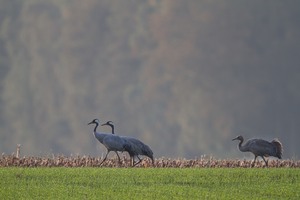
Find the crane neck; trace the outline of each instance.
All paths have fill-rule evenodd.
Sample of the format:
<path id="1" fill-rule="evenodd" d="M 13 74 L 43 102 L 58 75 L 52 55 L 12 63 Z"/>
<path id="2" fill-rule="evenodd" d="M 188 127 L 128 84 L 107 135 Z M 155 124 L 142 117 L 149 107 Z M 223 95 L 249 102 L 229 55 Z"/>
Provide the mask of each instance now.
<path id="1" fill-rule="evenodd" d="M 239 150 L 243 152 L 247 151 L 246 150 L 244 146 L 242 146 L 244 140 L 243 139 L 241 140 L 240 141 L 238 145 Z"/>
<path id="2" fill-rule="evenodd" d="M 112 134 L 115 134 L 114 129 L 114 125 L 112 124 L 107 124 L 111 127 L 112 131 Z"/>
<path id="3" fill-rule="evenodd" d="M 96 133 L 97 128 L 99 125 L 99 123 L 95 122 L 95 124 L 96 124 L 94 129 L 94 133 Z"/>
<path id="4" fill-rule="evenodd" d="M 243 140 L 240 140 L 239 144 L 237 145 L 240 147 L 242 147 Z"/>

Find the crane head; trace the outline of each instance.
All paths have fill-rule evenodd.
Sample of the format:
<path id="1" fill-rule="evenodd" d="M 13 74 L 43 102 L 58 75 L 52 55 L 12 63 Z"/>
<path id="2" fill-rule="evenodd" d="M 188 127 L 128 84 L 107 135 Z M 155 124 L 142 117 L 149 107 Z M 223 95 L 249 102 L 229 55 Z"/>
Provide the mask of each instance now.
<path id="1" fill-rule="evenodd" d="M 95 119 L 89 123 L 88 124 L 88 125 L 93 124 L 99 124 L 99 120 L 97 119 Z"/>
<path id="2" fill-rule="evenodd" d="M 232 141 L 236 140 L 243 141 L 243 139 L 244 141 L 243 136 L 240 135 L 238 136 L 237 137 L 232 139 Z"/>
<path id="3" fill-rule="evenodd" d="M 113 125 L 113 122 L 111 121 L 107 121 L 107 122 L 101 125 L 102 126 L 108 125 L 111 126 Z"/>

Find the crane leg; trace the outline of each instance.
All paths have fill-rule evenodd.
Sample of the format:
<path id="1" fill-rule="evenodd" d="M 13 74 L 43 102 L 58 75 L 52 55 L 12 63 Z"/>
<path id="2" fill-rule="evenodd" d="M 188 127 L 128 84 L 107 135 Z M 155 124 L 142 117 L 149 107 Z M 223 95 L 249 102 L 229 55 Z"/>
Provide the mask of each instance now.
<path id="1" fill-rule="evenodd" d="M 130 156 L 130 166 L 133 167 L 134 165 L 134 156 L 133 156 L 129 154 Z"/>
<path id="2" fill-rule="evenodd" d="M 100 165 L 107 159 L 107 155 L 108 155 L 110 151 L 107 151 L 107 153 L 102 161 L 99 165 Z"/>
<path id="3" fill-rule="evenodd" d="M 253 160 L 252 167 L 254 167 L 257 156 L 255 154 L 254 162 Z"/>
<path id="4" fill-rule="evenodd" d="M 140 160 L 136 162 L 133 166 L 135 166 L 141 162 L 143 160 L 141 159 L 137 156 L 136 157 Z"/>
<path id="5" fill-rule="evenodd" d="M 268 163 L 263 156 L 261 156 L 265 163 L 268 168 Z"/>
<path id="6" fill-rule="evenodd" d="M 154 158 L 151 158 L 152 162 L 153 167 L 155 165 Z"/>
<path id="7" fill-rule="evenodd" d="M 116 150 L 115 152 L 118 158 L 119 163 L 121 164 L 121 160 L 119 155 L 118 154 Z"/>

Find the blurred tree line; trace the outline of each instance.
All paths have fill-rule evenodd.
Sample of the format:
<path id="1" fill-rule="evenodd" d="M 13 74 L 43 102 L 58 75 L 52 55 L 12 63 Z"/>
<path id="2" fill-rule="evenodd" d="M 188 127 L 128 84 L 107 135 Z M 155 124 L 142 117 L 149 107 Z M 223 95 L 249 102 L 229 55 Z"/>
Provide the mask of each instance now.
<path id="1" fill-rule="evenodd" d="M 300 149 L 297 142 L 300 138 L 298 133 L 300 116 L 299 104 L 300 94 L 298 87 L 300 83 L 299 53 L 300 49 L 300 1 L 283 1 L 245 1 L 235 0 L 227 1 L 193 0 L 189 1 L 171 0 L 118 1 L 102 0 L 43 0 L 0 0 L 0 152 L 12 153 L 15 149 L 16 144 L 20 143 L 24 154 L 44 155 L 53 153 L 98 155 L 103 149 L 93 137 L 91 133 L 93 128 L 86 125 L 94 118 L 98 118 L 104 122 L 110 120 L 115 122 L 117 134 L 136 136 L 149 144 L 157 157 L 163 156 L 195 158 L 204 154 L 227 158 L 242 156 L 236 149 L 236 144 L 230 139 L 241 133 L 245 138 L 258 137 L 270 140 L 277 136 L 284 145 L 284 157 L 294 158 L 299 155 Z M 101 130 L 109 132 L 107 128 L 101 127 Z"/>

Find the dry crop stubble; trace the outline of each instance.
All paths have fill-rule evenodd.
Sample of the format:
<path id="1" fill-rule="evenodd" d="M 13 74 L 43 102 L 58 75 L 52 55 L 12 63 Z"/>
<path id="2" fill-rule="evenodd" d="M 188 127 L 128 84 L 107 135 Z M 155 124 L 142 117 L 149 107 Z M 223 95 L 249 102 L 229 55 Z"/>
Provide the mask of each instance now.
<path id="1" fill-rule="evenodd" d="M 102 158 L 97 157 L 85 156 L 72 156 L 56 155 L 40 157 L 32 156 L 16 157 L 14 154 L 10 155 L 2 155 L 0 158 L 0 167 L 130 167 L 130 159 L 123 157 L 122 161 L 123 162 L 119 164 L 117 159 L 109 159 L 101 165 Z M 215 159 L 210 157 L 206 158 L 202 157 L 198 159 L 188 159 L 180 158 L 176 159 L 166 158 L 161 158 L 155 159 L 155 164 L 153 167 L 149 159 L 145 159 L 138 165 L 136 167 L 146 168 L 150 167 L 165 168 L 250 168 L 251 166 L 252 160 L 243 160 L 235 159 L 237 160 Z M 269 160 L 269 168 L 300 168 L 300 160 Z M 256 163 L 255 168 L 261 168 L 265 167 L 264 163 L 260 161 Z"/>

